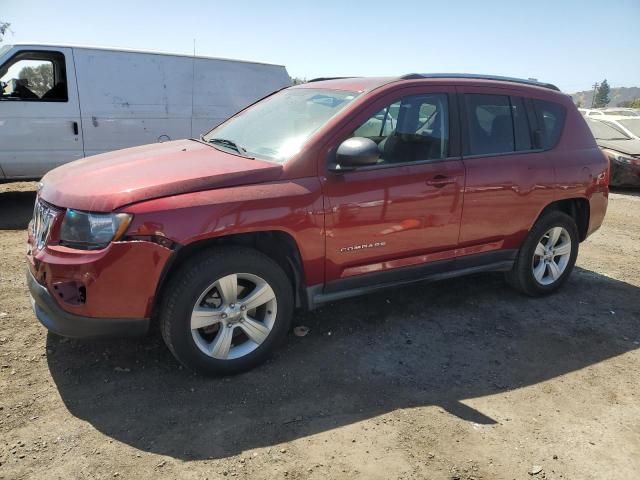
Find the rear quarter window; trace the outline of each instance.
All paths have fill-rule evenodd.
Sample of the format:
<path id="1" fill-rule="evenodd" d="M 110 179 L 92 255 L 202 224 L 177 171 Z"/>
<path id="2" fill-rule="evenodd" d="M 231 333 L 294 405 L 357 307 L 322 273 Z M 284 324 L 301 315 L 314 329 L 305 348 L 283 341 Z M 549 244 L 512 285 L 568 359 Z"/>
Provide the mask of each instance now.
<path id="1" fill-rule="evenodd" d="M 540 147 L 544 149 L 549 149 L 554 147 L 557 143 L 562 133 L 564 126 L 566 114 L 566 109 L 558 103 L 534 99 L 533 101 L 538 119 L 540 134 Z"/>

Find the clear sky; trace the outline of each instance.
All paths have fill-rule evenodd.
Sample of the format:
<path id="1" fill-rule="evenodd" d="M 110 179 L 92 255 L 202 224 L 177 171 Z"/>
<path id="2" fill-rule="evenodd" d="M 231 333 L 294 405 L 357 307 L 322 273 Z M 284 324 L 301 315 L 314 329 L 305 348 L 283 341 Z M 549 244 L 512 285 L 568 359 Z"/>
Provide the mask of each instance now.
<path id="1" fill-rule="evenodd" d="M 465 72 L 536 78 L 554 83 L 567 92 L 589 89 L 594 82 L 607 78 L 611 86 L 640 86 L 640 0 L 561 0 L 509 1 L 487 0 L 468 1 L 392 0 L 343 1 L 325 0 L 319 2 L 279 0 L 260 1 L 134 0 L 91 1 L 87 0 L 0 0 L 0 20 L 11 22 L 13 33 L 6 36 L 5 43 L 32 41 L 121 47 L 190 53 L 196 40 L 196 54 L 285 64 L 291 76 L 303 77 L 361 75 L 396 75 L 413 72 Z"/>

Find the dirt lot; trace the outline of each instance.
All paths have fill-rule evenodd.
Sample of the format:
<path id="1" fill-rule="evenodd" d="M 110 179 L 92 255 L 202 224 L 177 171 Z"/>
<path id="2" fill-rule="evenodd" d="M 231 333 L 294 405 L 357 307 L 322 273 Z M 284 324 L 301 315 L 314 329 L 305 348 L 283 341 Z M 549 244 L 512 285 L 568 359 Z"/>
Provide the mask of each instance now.
<path id="1" fill-rule="evenodd" d="M 495 479 L 637 479 L 640 469 L 640 195 L 628 192 L 613 193 L 605 226 L 582 245 L 575 274 L 560 293 L 545 299 L 528 299 L 506 288 L 499 274 L 489 274 L 431 284 L 422 284 L 333 304 L 312 313 L 298 313 L 296 321 L 312 328 L 307 338 L 292 337 L 269 364 L 239 377 L 204 380 L 179 367 L 157 336 L 136 340 L 106 341 L 74 341 L 48 335 L 32 314 L 24 281 L 25 228 L 33 206 L 33 184 L 0 185 L 0 478 L 153 478 L 208 479 L 228 478 Z"/>

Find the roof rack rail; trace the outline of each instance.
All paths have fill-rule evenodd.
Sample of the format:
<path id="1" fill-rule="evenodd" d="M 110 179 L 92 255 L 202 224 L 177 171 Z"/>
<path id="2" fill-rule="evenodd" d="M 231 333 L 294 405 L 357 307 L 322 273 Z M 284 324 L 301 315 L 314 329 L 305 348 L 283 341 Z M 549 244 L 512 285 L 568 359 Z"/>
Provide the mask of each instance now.
<path id="1" fill-rule="evenodd" d="M 425 74 L 414 73 L 405 75 L 399 78 L 407 80 L 412 79 L 441 78 L 450 78 L 473 79 L 492 80 L 510 82 L 524 84 L 541 87 L 557 91 L 561 91 L 558 87 L 549 83 L 539 82 L 535 80 L 522 79 L 518 78 L 499 76 L 494 75 L 472 74 L 450 73 L 433 73 Z"/>
<path id="2" fill-rule="evenodd" d="M 342 77 L 320 77 L 308 80 L 307 83 L 323 81 L 334 80 L 344 79 L 353 78 L 357 78 L 355 77 L 346 76 Z"/>

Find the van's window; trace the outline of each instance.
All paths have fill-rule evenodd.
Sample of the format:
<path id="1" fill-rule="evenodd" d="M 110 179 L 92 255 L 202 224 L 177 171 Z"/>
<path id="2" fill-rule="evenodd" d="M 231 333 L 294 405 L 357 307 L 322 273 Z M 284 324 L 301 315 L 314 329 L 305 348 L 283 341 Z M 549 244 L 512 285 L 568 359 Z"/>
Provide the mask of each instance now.
<path id="1" fill-rule="evenodd" d="M 44 51 L 30 51 L 28 52 L 21 52 L 12 57 L 8 62 L 0 67 L 0 86 L 1 90 L 0 100 L 27 101 L 43 101 L 47 102 L 68 101 L 68 96 L 64 55 L 58 52 Z"/>
<path id="2" fill-rule="evenodd" d="M 542 126 L 541 133 L 541 147 L 544 149 L 552 148 L 557 142 L 563 129 L 565 117 L 565 111 L 564 107 L 557 103 L 534 99 L 533 102 L 537 111 L 537 115 Z"/>
<path id="3" fill-rule="evenodd" d="M 299 152 L 310 136 L 317 131 L 358 96 L 357 92 L 303 88 L 294 88 L 285 90 L 269 97 L 217 127 L 203 136 L 203 140 L 212 143 L 217 148 L 240 152 L 245 155 L 282 163 L 289 159 Z"/>
<path id="4" fill-rule="evenodd" d="M 523 99 L 519 97 L 511 97 L 511 102 L 513 121 L 515 133 L 515 149 L 518 151 L 522 151 L 531 150 L 532 146 L 531 137 L 531 132 Z"/>
<path id="5" fill-rule="evenodd" d="M 494 154 L 511 152 L 515 151 L 514 132 L 509 96 L 481 94 L 465 94 L 465 106 L 467 121 L 468 139 L 467 154 L 474 155 Z"/>
<path id="6" fill-rule="evenodd" d="M 447 94 L 426 94 L 405 97 L 398 101 L 388 105 L 366 121 L 351 134 L 353 136 L 370 138 L 379 145 L 380 156 L 380 163 L 400 163 L 416 161 L 444 159 L 448 156 L 449 138 L 448 101 Z"/>

